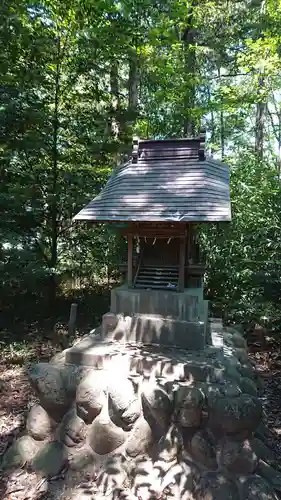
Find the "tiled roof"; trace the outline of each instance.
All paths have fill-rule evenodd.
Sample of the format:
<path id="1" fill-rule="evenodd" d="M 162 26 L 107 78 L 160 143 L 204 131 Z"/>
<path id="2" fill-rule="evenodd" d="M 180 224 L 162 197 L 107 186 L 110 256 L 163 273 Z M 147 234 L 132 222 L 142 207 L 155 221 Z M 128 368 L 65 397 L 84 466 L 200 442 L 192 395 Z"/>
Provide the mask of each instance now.
<path id="1" fill-rule="evenodd" d="M 221 162 L 205 156 L 199 139 L 188 140 L 183 140 L 164 141 L 141 141 L 138 146 L 134 148 L 133 157 L 129 162 L 119 167 L 114 171 L 101 193 L 87 205 L 75 216 L 74 220 L 103 221 L 133 221 L 182 222 L 227 221 L 231 220 L 231 214 L 229 184 L 229 167 Z"/>

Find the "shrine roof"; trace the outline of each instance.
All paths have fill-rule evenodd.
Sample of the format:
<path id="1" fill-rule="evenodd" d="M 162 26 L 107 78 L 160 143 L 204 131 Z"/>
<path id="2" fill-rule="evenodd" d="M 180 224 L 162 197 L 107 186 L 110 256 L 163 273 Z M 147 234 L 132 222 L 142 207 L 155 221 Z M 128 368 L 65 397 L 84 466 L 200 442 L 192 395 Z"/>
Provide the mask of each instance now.
<path id="1" fill-rule="evenodd" d="M 131 159 L 115 169 L 100 194 L 90 201 L 73 219 L 97 222 L 120 222 L 124 221 L 145 222 L 215 222 L 231 220 L 231 212 L 229 183 L 230 177 L 229 166 L 206 155 L 204 149 L 204 138 L 202 134 L 198 138 L 188 139 L 150 140 L 135 141 Z"/>

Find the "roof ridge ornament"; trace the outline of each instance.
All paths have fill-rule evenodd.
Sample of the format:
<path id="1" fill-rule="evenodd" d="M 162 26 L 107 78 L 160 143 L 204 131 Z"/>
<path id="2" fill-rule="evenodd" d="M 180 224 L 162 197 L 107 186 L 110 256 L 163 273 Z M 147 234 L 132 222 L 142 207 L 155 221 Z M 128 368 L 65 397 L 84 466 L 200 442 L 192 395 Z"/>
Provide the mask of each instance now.
<path id="1" fill-rule="evenodd" d="M 136 163 L 138 162 L 139 150 L 139 137 L 135 136 L 134 138 L 133 136 L 133 142 L 132 159 L 132 163 Z"/>
<path id="2" fill-rule="evenodd" d="M 201 128 L 199 136 L 199 141 L 198 157 L 199 161 L 203 161 L 206 159 L 205 150 L 206 132 L 205 128 Z"/>

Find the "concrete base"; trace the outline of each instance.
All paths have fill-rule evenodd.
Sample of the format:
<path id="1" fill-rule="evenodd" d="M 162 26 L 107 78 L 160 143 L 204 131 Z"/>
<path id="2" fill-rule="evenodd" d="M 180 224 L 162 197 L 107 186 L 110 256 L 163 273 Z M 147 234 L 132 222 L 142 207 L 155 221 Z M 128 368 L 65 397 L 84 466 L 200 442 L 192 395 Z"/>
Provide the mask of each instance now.
<path id="1" fill-rule="evenodd" d="M 132 316 L 135 314 L 160 315 L 166 318 L 172 318 L 176 320 L 193 322 L 200 321 L 204 321 L 205 311 L 202 288 L 186 289 L 181 293 L 172 291 L 158 290 L 153 290 L 129 289 L 125 284 L 123 286 L 113 289 L 111 293 L 111 307 L 110 311 L 115 314 L 124 314 L 124 316 Z"/>
<path id="2" fill-rule="evenodd" d="M 130 289 L 126 285 L 113 289 L 111 293 L 111 312 L 103 316 L 102 331 L 102 339 L 105 340 L 143 344 L 157 344 L 167 346 L 175 346 L 192 350 L 203 350 L 206 344 L 211 344 L 208 334 L 208 302 L 203 299 L 203 288 L 187 289 L 181 293 L 171 291 Z"/>
<path id="3" fill-rule="evenodd" d="M 101 339 L 108 341 L 116 341 L 125 343 L 146 344 L 157 344 L 165 346 L 175 346 L 192 350 L 204 349 L 205 345 L 205 339 L 204 322 L 192 322 L 163 317 L 159 315 L 139 314 L 135 314 L 131 316 L 116 315 L 112 313 L 108 313 L 103 316 Z"/>

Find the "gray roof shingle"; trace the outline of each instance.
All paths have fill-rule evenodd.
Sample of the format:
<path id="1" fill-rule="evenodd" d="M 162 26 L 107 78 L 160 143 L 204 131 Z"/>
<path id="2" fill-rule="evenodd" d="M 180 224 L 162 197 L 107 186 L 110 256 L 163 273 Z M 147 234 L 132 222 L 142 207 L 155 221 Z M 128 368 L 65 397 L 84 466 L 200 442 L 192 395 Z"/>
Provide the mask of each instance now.
<path id="1" fill-rule="evenodd" d="M 195 222 L 214 222 L 231 220 L 231 213 L 229 183 L 229 167 L 219 161 L 204 156 L 202 161 L 198 157 L 199 143 L 193 140 L 190 147 L 186 147 L 187 140 L 170 141 L 142 141 L 137 159 L 122 165 L 114 171 L 101 193 L 88 204 L 75 216 L 73 220 L 86 220 L 96 222 L 108 221 Z M 166 146 L 161 148 L 160 142 Z"/>

